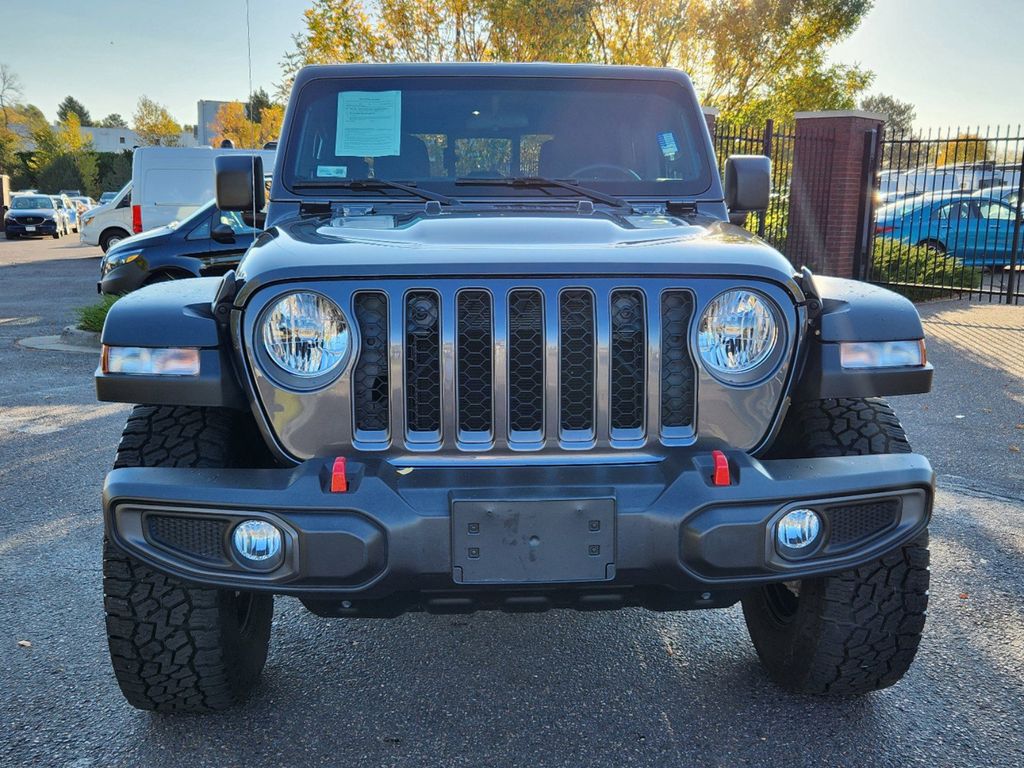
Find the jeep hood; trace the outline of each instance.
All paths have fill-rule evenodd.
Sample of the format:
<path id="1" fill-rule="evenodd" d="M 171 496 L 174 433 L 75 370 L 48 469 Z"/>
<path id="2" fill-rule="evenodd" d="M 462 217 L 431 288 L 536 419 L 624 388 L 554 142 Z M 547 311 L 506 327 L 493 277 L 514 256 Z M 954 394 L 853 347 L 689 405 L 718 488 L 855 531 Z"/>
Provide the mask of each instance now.
<path id="1" fill-rule="evenodd" d="M 456 211 L 433 215 L 371 215 L 298 218 L 282 222 L 260 236 L 241 262 L 237 275 L 247 282 L 238 299 L 243 300 L 260 287 L 273 282 L 354 277 L 531 276 L 549 275 L 668 274 L 759 278 L 795 286 L 793 266 L 773 248 L 739 227 L 708 218 L 690 220 L 659 214 L 620 215 L 600 212 L 584 216 L 574 211 L 554 212 Z"/>

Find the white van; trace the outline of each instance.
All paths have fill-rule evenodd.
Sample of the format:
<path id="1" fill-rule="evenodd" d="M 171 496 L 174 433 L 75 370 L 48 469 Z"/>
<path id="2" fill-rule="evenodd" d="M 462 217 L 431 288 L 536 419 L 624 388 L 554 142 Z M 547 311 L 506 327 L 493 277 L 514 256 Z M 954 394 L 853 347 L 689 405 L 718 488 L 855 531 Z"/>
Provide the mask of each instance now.
<path id="1" fill-rule="evenodd" d="M 142 147 L 134 150 L 132 170 L 131 232 L 139 233 L 182 220 L 215 196 L 214 175 L 214 157 L 226 154 L 260 155 L 263 159 L 264 169 L 273 170 L 276 152 L 272 150 L 236 150 L 205 147 L 184 148 L 176 147 Z"/>
<path id="2" fill-rule="evenodd" d="M 119 241 L 132 235 L 132 214 L 131 210 L 132 192 L 132 184 L 130 180 L 111 200 L 82 214 L 80 225 L 80 241 L 85 244 L 94 246 L 99 245 L 104 252 Z"/>

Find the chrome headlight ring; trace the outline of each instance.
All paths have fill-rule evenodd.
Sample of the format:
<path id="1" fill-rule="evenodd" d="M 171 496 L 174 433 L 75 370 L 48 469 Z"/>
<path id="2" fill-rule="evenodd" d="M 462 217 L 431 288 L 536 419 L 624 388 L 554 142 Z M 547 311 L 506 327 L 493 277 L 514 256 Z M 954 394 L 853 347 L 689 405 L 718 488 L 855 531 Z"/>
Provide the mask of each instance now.
<path id="1" fill-rule="evenodd" d="M 340 306 L 326 295 L 314 291 L 302 290 L 282 294 L 269 303 L 261 313 L 254 328 L 253 343 L 257 357 L 265 374 L 280 385 L 297 390 L 313 390 L 322 388 L 334 380 L 344 369 L 351 356 L 354 344 L 354 336 L 350 322 Z"/>
<path id="2" fill-rule="evenodd" d="M 720 293 L 707 304 L 699 319 L 696 336 L 698 356 L 702 365 L 709 374 L 723 383 L 732 386 L 744 386 L 759 383 L 776 370 L 784 353 L 785 343 L 785 327 L 782 314 L 776 303 L 766 295 L 756 290 L 747 288 L 734 288 Z"/>

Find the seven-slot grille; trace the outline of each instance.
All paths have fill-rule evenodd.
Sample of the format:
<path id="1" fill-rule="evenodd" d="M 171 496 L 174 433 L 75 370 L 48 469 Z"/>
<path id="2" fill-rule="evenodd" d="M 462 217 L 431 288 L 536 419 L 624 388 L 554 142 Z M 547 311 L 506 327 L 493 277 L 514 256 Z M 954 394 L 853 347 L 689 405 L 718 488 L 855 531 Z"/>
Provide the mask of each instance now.
<path id="1" fill-rule="evenodd" d="M 651 295 L 635 287 L 592 288 L 568 285 L 490 290 L 470 286 L 451 292 L 425 287 L 396 292 L 356 291 L 352 304 L 360 342 L 350 381 L 354 437 L 365 447 L 407 444 L 420 450 L 433 450 L 454 442 L 466 449 L 504 447 L 523 450 L 556 447 L 584 449 L 603 444 L 632 449 L 659 435 L 666 439 L 693 437 L 696 373 L 688 341 L 694 303 L 689 289 L 670 289 Z"/>

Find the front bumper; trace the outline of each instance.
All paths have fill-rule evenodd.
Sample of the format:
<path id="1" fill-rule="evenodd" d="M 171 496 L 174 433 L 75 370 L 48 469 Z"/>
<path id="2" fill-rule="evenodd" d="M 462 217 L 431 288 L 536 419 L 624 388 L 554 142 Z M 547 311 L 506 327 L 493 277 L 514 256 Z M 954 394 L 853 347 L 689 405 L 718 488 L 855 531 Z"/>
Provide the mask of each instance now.
<path id="1" fill-rule="evenodd" d="M 51 236 L 57 233 L 58 229 L 57 223 L 52 220 L 45 220 L 40 224 L 27 225 L 19 221 L 8 219 L 5 225 L 5 233 L 9 235 L 15 235 L 23 237 L 42 236 Z M 28 227 L 32 227 L 31 232 Z"/>
<path id="2" fill-rule="evenodd" d="M 107 535 L 120 547 L 156 569 L 202 585 L 295 595 L 319 612 L 363 614 L 398 612 L 414 607 L 467 610 L 497 603 L 497 607 L 538 607 L 571 603 L 581 607 L 616 607 L 629 604 L 675 609 L 732 604 L 750 585 L 806 578 L 844 570 L 872 561 L 917 535 L 927 526 L 932 506 L 933 473 L 925 457 L 909 454 L 759 462 L 742 453 L 729 454 L 733 485 L 713 486 L 711 456 L 694 452 L 650 464 L 617 465 L 398 468 L 384 461 L 348 462 L 348 491 L 330 493 L 330 462 L 312 459 L 292 469 L 254 470 L 122 468 L 108 474 L 103 495 Z M 576 502 L 583 517 L 604 516 L 600 575 L 579 581 L 467 580 L 465 528 L 459 503 L 486 509 L 540 501 L 561 509 Z M 282 565 L 266 573 L 244 566 L 230 548 L 231 530 L 240 520 L 255 518 L 270 520 L 285 533 Z M 788 561 L 774 547 L 774 522 L 795 505 L 820 509 L 825 519 L 825 539 L 812 556 Z M 551 542 L 553 547 L 587 546 L 585 530 Z M 513 537 L 531 538 L 526 526 Z M 877 516 L 883 506 L 893 514 Z"/>
<path id="3" fill-rule="evenodd" d="M 148 269 L 142 263 L 142 258 L 132 262 L 117 265 L 101 275 L 101 279 L 97 282 L 97 293 L 111 295 L 122 295 L 138 289 L 143 285 L 150 274 Z"/>

